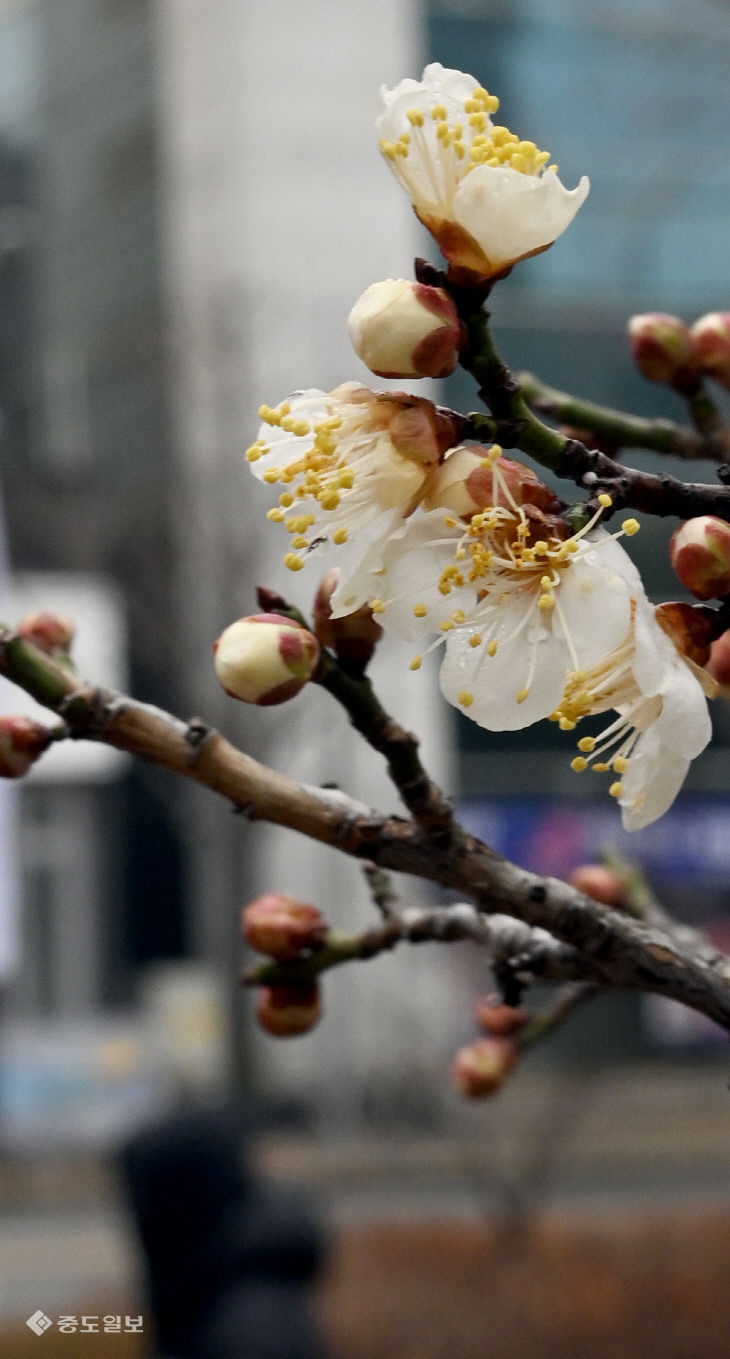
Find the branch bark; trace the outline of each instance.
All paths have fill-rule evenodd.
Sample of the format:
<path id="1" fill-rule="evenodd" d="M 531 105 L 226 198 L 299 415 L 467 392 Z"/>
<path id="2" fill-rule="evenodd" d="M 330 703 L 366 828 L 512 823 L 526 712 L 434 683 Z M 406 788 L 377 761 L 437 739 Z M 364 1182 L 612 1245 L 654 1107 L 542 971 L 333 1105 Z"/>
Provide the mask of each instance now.
<path id="1" fill-rule="evenodd" d="M 0 671 L 63 719 L 70 738 L 98 740 L 200 783 L 220 795 L 251 820 L 264 820 L 286 827 L 379 867 L 423 878 L 472 899 L 481 913 L 507 913 L 533 928 L 539 927 L 575 951 L 576 976 L 604 987 L 657 992 L 688 1004 L 730 1031 L 730 960 L 710 948 L 682 944 L 673 934 L 603 907 L 557 879 L 540 877 L 514 865 L 454 823 L 450 836 L 434 835 L 412 820 L 377 814 L 341 791 L 306 786 L 261 764 L 235 747 L 197 718 L 186 723 L 161 710 L 80 682 L 39 650 L 6 630 L 0 632 Z"/>

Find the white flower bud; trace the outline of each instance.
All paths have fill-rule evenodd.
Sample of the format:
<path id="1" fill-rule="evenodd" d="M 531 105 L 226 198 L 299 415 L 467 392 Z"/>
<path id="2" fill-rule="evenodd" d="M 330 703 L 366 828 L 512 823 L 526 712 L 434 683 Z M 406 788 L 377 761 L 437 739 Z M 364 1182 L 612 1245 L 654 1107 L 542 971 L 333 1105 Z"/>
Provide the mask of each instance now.
<path id="1" fill-rule="evenodd" d="M 348 329 L 355 352 L 375 374 L 388 378 L 445 377 L 454 371 L 458 360 L 462 329 L 453 300 L 445 290 L 410 281 L 390 279 L 371 284 L 357 301 L 348 318 Z"/>
<path id="2" fill-rule="evenodd" d="M 283 702 L 294 696 L 310 679 L 318 663 L 320 651 L 317 639 L 300 624 L 276 614 L 261 614 L 240 619 L 225 629 L 214 646 L 214 663 L 219 682 L 229 695 L 243 701 L 266 707 Z"/>

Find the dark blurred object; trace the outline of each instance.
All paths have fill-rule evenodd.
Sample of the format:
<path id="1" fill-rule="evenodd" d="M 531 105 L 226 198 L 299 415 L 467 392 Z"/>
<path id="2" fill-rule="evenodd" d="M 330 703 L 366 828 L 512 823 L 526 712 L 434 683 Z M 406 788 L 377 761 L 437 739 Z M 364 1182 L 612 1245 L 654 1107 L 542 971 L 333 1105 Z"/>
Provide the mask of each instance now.
<path id="1" fill-rule="evenodd" d="M 167 1359 L 325 1359 L 325 1352 L 308 1312 L 308 1288 L 320 1265 L 323 1252 L 323 1233 L 296 1194 L 269 1185 L 252 1174 L 245 1161 L 247 1127 L 242 1117 L 230 1110 L 194 1110 L 176 1115 L 135 1136 L 124 1149 L 121 1160 L 130 1201 L 147 1260 L 149 1292 L 160 1352 Z"/>

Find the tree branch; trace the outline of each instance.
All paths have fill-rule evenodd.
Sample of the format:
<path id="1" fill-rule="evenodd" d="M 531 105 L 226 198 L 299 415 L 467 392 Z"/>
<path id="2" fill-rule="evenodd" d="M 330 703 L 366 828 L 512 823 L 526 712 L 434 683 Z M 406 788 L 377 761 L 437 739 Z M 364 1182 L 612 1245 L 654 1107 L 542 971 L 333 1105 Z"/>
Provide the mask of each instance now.
<path id="1" fill-rule="evenodd" d="M 77 681 L 41 651 L 4 629 L 0 633 L 0 671 L 65 720 L 71 737 L 101 741 L 203 784 L 229 801 L 252 820 L 264 820 L 287 827 L 382 868 L 418 876 L 472 898 L 481 912 L 502 912 L 547 932 L 580 953 L 580 975 L 604 987 L 654 991 L 692 1006 L 730 1031 L 730 960 L 710 949 L 699 951 L 683 944 L 665 931 L 603 907 L 561 881 L 532 874 L 516 866 L 456 825 L 449 840 L 436 840 L 411 820 L 378 815 L 340 791 L 310 787 L 272 770 L 237 749 L 198 719 L 185 723 L 159 709 Z"/>

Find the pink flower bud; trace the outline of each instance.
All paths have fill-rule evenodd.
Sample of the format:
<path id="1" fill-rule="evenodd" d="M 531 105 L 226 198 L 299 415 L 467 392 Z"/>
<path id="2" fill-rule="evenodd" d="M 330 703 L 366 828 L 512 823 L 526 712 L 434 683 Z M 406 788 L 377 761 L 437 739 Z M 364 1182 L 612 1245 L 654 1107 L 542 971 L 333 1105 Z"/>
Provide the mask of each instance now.
<path id="1" fill-rule="evenodd" d="M 41 650 L 51 655 L 58 653 L 68 654 L 75 634 L 75 626 L 68 618 L 48 612 L 34 612 L 25 616 L 18 625 L 16 630 L 19 637 L 33 644 Z"/>
<path id="2" fill-rule="evenodd" d="M 259 952 L 282 961 L 291 960 L 304 951 L 321 947 L 327 935 L 327 924 L 318 909 L 313 905 L 299 901 L 283 893 L 270 893 L 261 896 L 243 908 L 241 919 L 242 933 L 249 946 Z"/>
<path id="3" fill-rule="evenodd" d="M 643 376 L 649 380 L 674 386 L 683 386 L 690 375 L 695 371 L 694 346 L 689 329 L 681 319 L 668 314 L 656 312 L 631 317 L 628 326 L 631 348 L 635 364 Z"/>
<path id="4" fill-rule="evenodd" d="M 294 696 L 310 679 L 319 661 L 320 649 L 316 638 L 300 624 L 276 614 L 265 613 L 240 619 L 226 628 L 214 645 L 214 664 L 219 681 L 228 694 L 242 701 L 267 706 L 283 702 Z"/>
<path id="5" fill-rule="evenodd" d="M 256 1013 L 259 1024 L 270 1034 L 280 1037 L 296 1036 L 307 1032 L 315 1026 L 321 1016 L 322 1010 L 319 987 L 316 981 L 266 986 L 261 987 L 257 996 Z"/>
<path id="6" fill-rule="evenodd" d="M 452 1079 L 457 1089 L 466 1096 L 476 1098 L 489 1095 L 498 1090 L 515 1065 L 519 1051 L 513 1040 L 507 1037 L 489 1037 L 475 1042 L 460 1049 L 455 1056 L 451 1068 Z"/>
<path id="7" fill-rule="evenodd" d="M 700 370 L 708 374 L 725 387 L 730 389 L 730 312 L 714 312 L 701 317 L 693 325 L 690 332 L 694 348 L 695 359 Z"/>
<path id="8" fill-rule="evenodd" d="M 530 1018 L 529 1012 L 523 1007 L 507 1005 L 499 1002 L 495 996 L 489 996 L 479 999 L 475 1007 L 475 1022 L 485 1033 L 498 1037 L 507 1037 L 523 1028 Z"/>
<path id="9" fill-rule="evenodd" d="M 0 777 L 17 778 L 25 774 L 32 765 L 47 748 L 51 739 L 50 729 L 20 714 L 12 716 L 0 716 Z"/>
<path id="10" fill-rule="evenodd" d="M 339 580 L 340 567 L 333 567 L 322 578 L 314 601 L 313 612 L 313 627 L 319 642 L 333 651 L 348 672 L 358 677 L 363 675 L 383 631 L 368 605 L 364 605 L 351 615 L 335 618 L 331 618 L 331 600 Z"/>
<path id="11" fill-rule="evenodd" d="M 717 682 L 723 691 L 730 690 L 730 629 L 721 634 L 712 645 L 710 651 L 710 656 L 707 668 L 710 674 Z"/>
<path id="12" fill-rule="evenodd" d="M 606 866 L 594 863 L 587 863 L 578 866 L 570 873 L 569 883 L 578 890 L 601 904 L 620 909 L 626 906 L 626 887 L 617 873 Z"/>
<path id="13" fill-rule="evenodd" d="M 670 560 L 676 574 L 683 585 L 700 600 L 724 597 L 730 590 L 730 524 L 713 516 L 701 516 L 687 521 L 675 531 L 670 543 Z"/>
<path id="14" fill-rule="evenodd" d="M 545 513 L 558 514 L 562 503 L 533 471 L 518 461 L 501 456 L 493 463 L 488 449 L 476 444 L 466 443 L 454 449 L 434 472 L 424 502 L 425 509 L 438 508 L 448 509 L 464 518 L 487 506 L 498 505 L 510 508 L 512 500 L 519 505 L 531 505 Z M 496 478 L 492 467 L 498 469 Z"/>
<path id="15" fill-rule="evenodd" d="M 348 320 L 350 339 L 357 354 L 374 373 L 385 378 L 447 377 L 457 365 L 463 331 L 453 300 L 445 290 L 410 281 L 389 279 L 374 284 L 367 288 L 351 311 Z"/>

